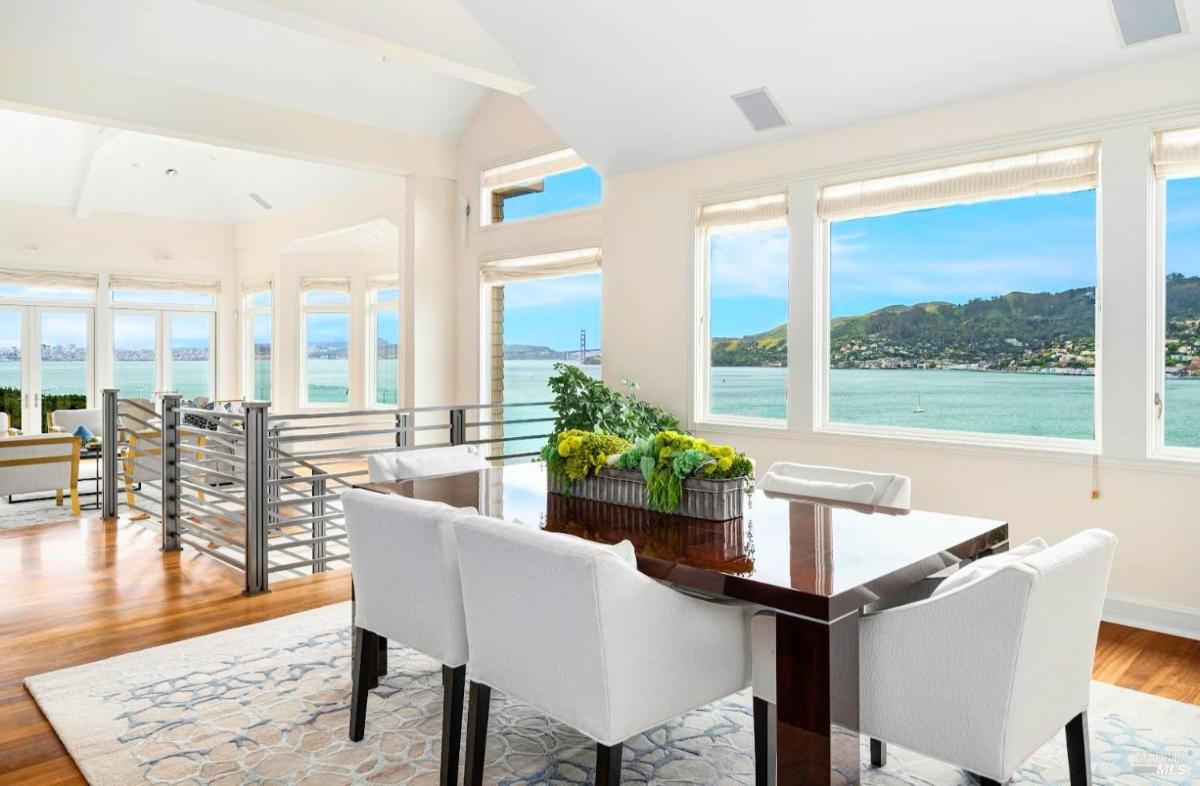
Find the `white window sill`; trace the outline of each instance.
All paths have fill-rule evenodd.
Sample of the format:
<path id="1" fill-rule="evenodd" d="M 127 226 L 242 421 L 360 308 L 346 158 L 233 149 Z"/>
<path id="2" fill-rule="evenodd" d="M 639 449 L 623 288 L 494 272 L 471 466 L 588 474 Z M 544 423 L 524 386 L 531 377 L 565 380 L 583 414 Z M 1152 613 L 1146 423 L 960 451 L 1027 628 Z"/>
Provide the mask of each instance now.
<path id="1" fill-rule="evenodd" d="M 478 229 L 482 232 L 494 231 L 503 227 L 525 226 L 542 222 L 560 220 L 573 217 L 584 216 L 589 214 L 602 212 L 602 202 L 601 204 L 571 209 L 563 211 L 524 218 L 491 223 L 481 224 Z"/>

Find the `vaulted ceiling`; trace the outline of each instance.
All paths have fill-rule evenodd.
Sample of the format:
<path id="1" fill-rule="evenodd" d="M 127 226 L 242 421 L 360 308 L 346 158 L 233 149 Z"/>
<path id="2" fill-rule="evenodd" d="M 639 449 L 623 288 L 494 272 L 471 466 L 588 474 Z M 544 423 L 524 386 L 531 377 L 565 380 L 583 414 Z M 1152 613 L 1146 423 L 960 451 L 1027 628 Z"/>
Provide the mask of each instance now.
<path id="1" fill-rule="evenodd" d="M 1109 0 L 1005 0 L 1001 3 L 954 0 L 761 0 L 733 3 L 723 0 L 627 0 L 540 2 L 460 1 L 479 24 L 505 50 L 535 85 L 523 96 L 561 136 L 603 173 L 609 174 L 785 138 L 1168 55 L 1200 47 L 1197 32 L 1187 30 L 1186 17 L 1200 24 L 1200 0 L 1179 0 L 1185 16 L 1184 34 L 1128 47 L 1120 40 Z M 789 127 L 755 133 L 729 97 L 765 85 L 790 123 Z"/>

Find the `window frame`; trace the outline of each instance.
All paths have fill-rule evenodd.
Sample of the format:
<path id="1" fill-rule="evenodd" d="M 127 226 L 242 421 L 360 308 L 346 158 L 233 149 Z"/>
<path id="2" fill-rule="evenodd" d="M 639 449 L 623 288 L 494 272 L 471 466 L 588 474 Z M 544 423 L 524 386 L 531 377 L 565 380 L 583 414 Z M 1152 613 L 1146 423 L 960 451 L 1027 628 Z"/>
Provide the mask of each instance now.
<path id="1" fill-rule="evenodd" d="M 116 387 L 115 323 L 118 315 L 137 315 L 152 316 L 155 320 L 156 339 L 155 344 L 155 390 L 152 395 L 174 390 L 171 369 L 171 316 L 177 314 L 209 314 L 209 364 L 208 375 L 210 399 L 217 398 L 217 371 L 220 359 L 217 338 L 219 334 L 219 298 L 214 296 L 212 305 L 188 305 L 112 302 L 111 291 L 109 295 L 108 339 L 107 356 L 109 360 L 110 380 Z"/>
<path id="2" fill-rule="evenodd" d="M 400 333 L 402 329 L 400 322 L 400 287 L 398 281 L 391 283 L 366 287 L 366 314 L 364 368 L 366 378 L 364 388 L 366 396 L 364 403 L 367 409 L 393 410 L 401 406 L 400 364 Z M 378 394 L 377 315 L 385 311 L 394 311 L 397 318 L 397 351 L 395 379 L 397 398 L 395 403 L 378 402 Z M 396 290 L 397 298 L 393 301 L 379 302 L 378 297 L 380 291 Z"/>
<path id="3" fill-rule="evenodd" d="M 275 400 L 276 380 L 276 336 L 274 306 L 276 298 L 273 285 L 268 289 L 242 294 L 242 350 L 243 367 L 242 372 L 244 400 L 257 400 L 254 395 L 256 386 L 256 358 L 254 338 L 254 319 L 265 314 L 270 320 L 270 350 L 269 369 L 270 379 L 269 400 Z M 253 298 L 265 291 L 271 295 L 270 304 L 256 306 L 252 304 Z"/>
<path id="4" fill-rule="evenodd" d="M 341 290 L 313 289 L 300 292 L 299 327 L 299 358 L 297 379 L 298 383 L 297 399 L 300 409 L 312 411 L 334 411 L 351 409 L 355 399 L 355 381 L 352 366 L 355 346 L 352 290 L 346 290 L 347 299 L 345 303 L 331 304 L 311 304 L 307 302 L 308 291 L 319 291 L 324 292 Z M 308 315 L 317 313 L 345 314 L 347 326 L 347 367 L 346 371 L 347 397 L 346 402 L 310 402 L 308 398 L 308 355 L 307 348 L 308 340 L 307 329 Z"/>
<path id="5" fill-rule="evenodd" d="M 601 176 L 601 199 L 595 204 L 570 208 L 560 211 L 511 220 L 495 220 L 495 211 L 492 203 L 494 193 L 516 188 L 536 182 L 543 182 L 547 178 L 584 168 L 589 168 L 590 164 L 584 163 L 580 166 L 572 166 L 543 173 L 540 177 L 520 179 L 491 186 L 483 186 L 483 179 L 488 170 L 519 164 L 556 153 L 574 151 L 569 147 L 555 145 L 511 157 L 483 164 L 479 170 L 479 229 L 485 231 L 495 227 L 539 221 L 599 211 L 602 207 L 603 195 L 603 180 Z M 513 198 L 522 194 L 512 194 Z"/>
<path id="6" fill-rule="evenodd" d="M 715 234 L 723 234 L 720 227 L 697 227 L 695 231 L 696 253 L 700 262 L 696 278 L 695 351 L 692 365 L 698 371 L 692 376 L 697 382 L 692 400 L 695 423 L 707 425 L 744 427 L 778 432 L 788 430 L 793 416 L 791 330 L 789 326 L 788 354 L 784 378 L 785 414 L 782 418 L 731 415 L 715 413 L 710 411 L 712 370 L 711 355 L 711 237 Z M 787 302 L 788 324 L 792 323 L 792 277 L 796 266 L 793 241 L 792 216 L 790 210 L 783 226 L 788 230 L 788 250 L 786 264 L 789 284 Z M 705 200 L 703 204 L 737 201 L 781 193 L 781 189 L 775 188 L 755 193 L 717 200 Z"/>

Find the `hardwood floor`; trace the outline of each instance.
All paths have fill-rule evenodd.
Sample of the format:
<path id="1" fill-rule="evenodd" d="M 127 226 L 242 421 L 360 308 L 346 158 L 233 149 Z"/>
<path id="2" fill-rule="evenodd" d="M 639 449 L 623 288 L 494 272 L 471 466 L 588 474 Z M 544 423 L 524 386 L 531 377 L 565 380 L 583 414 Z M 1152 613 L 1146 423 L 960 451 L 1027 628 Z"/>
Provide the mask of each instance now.
<path id="1" fill-rule="evenodd" d="M 277 582 L 269 594 L 249 598 L 240 593 L 240 575 L 199 553 L 161 553 L 159 533 L 126 519 L 112 522 L 87 519 L 0 533 L 0 784 L 52 784 L 84 782 L 75 765 L 22 684 L 25 676 L 98 660 L 113 655 L 314 608 L 350 598 L 348 570 Z M 1200 705 L 1200 642 L 1105 623 L 1101 628 L 1095 667 L 1096 679 Z"/>

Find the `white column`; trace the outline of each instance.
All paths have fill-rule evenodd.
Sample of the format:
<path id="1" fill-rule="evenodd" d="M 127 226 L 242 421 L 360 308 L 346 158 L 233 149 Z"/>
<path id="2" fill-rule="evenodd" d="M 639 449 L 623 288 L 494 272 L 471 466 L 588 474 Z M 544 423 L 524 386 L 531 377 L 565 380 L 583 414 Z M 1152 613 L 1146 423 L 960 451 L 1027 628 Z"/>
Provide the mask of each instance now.
<path id="1" fill-rule="evenodd" d="M 1098 221 L 1099 281 L 1098 293 L 1097 378 L 1098 437 L 1104 457 L 1135 460 L 1147 458 L 1153 439 L 1154 352 L 1162 351 L 1153 347 L 1153 319 L 1159 318 L 1153 304 L 1155 289 L 1152 272 L 1154 181 L 1151 163 L 1152 129 L 1139 125 L 1115 129 L 1101 134 L 1101 162 Z"/>

